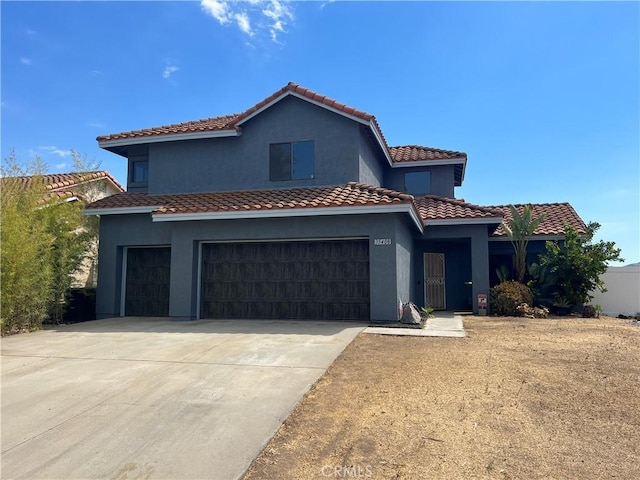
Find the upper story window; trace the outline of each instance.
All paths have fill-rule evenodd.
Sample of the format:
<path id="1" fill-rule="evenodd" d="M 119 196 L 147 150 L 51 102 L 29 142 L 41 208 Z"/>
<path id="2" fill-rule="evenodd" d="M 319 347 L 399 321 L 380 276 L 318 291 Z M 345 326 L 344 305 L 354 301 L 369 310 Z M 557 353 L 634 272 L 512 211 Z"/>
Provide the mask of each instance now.
<path id="1" fill-rule="evenodd" d="M 409 172 L 405 173 L 405 192 L 415 196 L 422 196 L 431 193 L 431 173 L 427 171 L 421 172 Z"/>
<path id="2" fill-rule="evenodd" d="M 270 145 L 269 156 L 270 181 L 283 181 L 288 180 L 311 179 L 315 178 L 314 141 L 302 141 L 300 142 L 279 143 Z"/>
<path id="3" fill-rule="evenodd" d="M 144 158 L 134 159 L 131 162 L 130 181 L 132 184 L 136 184 L 140 185 L 148 183 L 148 174 L 149 164 L 148 159 Z"/>

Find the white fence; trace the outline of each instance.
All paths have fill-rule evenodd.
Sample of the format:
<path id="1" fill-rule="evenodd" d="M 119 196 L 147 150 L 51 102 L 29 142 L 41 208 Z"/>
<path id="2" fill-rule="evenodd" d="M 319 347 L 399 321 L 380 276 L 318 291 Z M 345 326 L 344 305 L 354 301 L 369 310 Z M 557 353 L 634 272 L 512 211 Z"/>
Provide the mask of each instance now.
<path id="1" fill-rule="evenodd" d="M 590 293 L 595 297 L 591 301 L 591 305 L 601 305 L 604 314 L 613 316 L 617 316 L 618 314 L 633 315 L 640 313 L 640 267 L 609 267 L 606 273 L 600 278 L 604 281 L 607 292 L 604 293 L 597 291 Z"/>

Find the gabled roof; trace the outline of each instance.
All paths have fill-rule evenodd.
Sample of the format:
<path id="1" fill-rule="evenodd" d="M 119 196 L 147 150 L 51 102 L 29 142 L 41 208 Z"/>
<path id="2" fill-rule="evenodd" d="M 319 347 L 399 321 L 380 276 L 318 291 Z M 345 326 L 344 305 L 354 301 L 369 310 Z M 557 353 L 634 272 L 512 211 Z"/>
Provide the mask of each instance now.
<path id="1" fill-rule="evenodd" d="M 389 151 L 395 167 L 403 167 L 408 166 L 412 167 L 421 166 L 450 165 L 454 165 L 454 178 L 456 186 L 461 186 L 463 181 L 466 168 L 467 154 L 463 152 L 454 151 L 439 149 L 416 145 L 409 145 L 407 146 L 401 146 L 389 147 Z"/>
<path id="2" fill-rule="evenodd" d="M 544 220 L 534 232 L 533 236 L 562 236 L 566 233 L 564 227 L 565 223 L 574 228 L 579 233 L 586 233 L 587 229 L 586 224 L 578 215 L 570 204 L 566 203 L 528 204 L 533 209 L 533 217 L 538 217 L 542 215 L 546 215 Z M 504 221 L 508 222 L 512 217 L 509 204 L 487 207 L 501 212 L 504 217 Z M 502 225 L 493 234 L 494 237 L 508 237 Z M 522 214 L 526 205 L 524 204 L 513 205 L 519 213 Z"/>
<path id="3" fill-rule="evenodd" d="M 478 223 L 499 224 L 502 222 L 503 216 L 501 212 L 497 210 L 468 203 L 462 200 L 442 197 L 431 195 L 428 195 L 414 199 L 421 217 L 425 225 L 443 225 L 466 224 Z"/>
<path id="4" fill-rule="evenodd" d="M 66 195 L 75 188 L 93 182 L 104 180 L 111 184 L 117 190 L 124 193 L 124 189 L 119 183 L 108 171 L 93 171 L 89 172 L 80 172 L 49 174 L 33 176 L 29 176 L 1 177 L 2 188 L 12 187 L 28 189 L 36 185 L 41 186 L 47 191 L 59 193 L 58 198 L 65 198 L 70 195 Z"/>
<path id="5" fill-rule="evenodd" d="M 136 213 L 151 213 L 154 221 L 170 221 L 297 216 L 345 214 L 356 213 L 408 213 L 420 230 L 423 226 L 413 201 L 413 196 L 387 189 L 351 182 L 345 185 L 325 187 L 308 187 L 285 189 L 259 190 L 163 195 L 151 195 L 143 193 L 121 193 L 94 202 L 87 206 L 88 213 L 100 215 Z"/>
<path id="6" fill-rule="evenodd" d="M 322 107 L 358 122 L 366 126 L 389 163 L 392 167 L 399 166 L 417 166 L 416 162 L 429 161 L 429 165 L 456 163 L 462 165 L 459 177 L 463 178 L 467 158 L 465 153 L 413 145 L 402 147 L 389 147 L 375 116 L 322 95 L 289 81 L 288 84 L 243 112 L 239 113 L 150 128 L 129 131 L 96 137 L 100 146 L 119 154 L 123 153 L 120 147 L 129 145 L 155 142 L 241 135 L 243 123 L 249 120 L 288 96 L 294 96 Z"/>
<path id="7" fill-rule="evenodd" d="M 406 146 L 401 146 L 389 147 L 390 152 L 392 157 L 395 162 L 412 162 L 423 161 L 428 162 L 436 160 L 455 160 L 467 157 L 467 153 L 462 152 L 438 149 L 415 145 L 410 145 Z"/>

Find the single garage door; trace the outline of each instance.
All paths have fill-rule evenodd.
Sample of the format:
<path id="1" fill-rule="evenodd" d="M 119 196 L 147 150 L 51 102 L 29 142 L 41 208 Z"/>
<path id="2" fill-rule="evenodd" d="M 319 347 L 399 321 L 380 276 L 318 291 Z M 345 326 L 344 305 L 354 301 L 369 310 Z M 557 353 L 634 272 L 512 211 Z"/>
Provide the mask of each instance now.
<path id="1" fill-rule="evenodd" d="M 337 240 L 333 241 L 249 243 L 216 243 L 204 244 L 202 250 L 201 318 L 323 319 L 369 320 L 369 249 L 368 240 Z"/>
<path id="2" fill-rule="evenodd" d="M 170 247 L 163 247 L 133 248 L 127 248 L 126 265 L 125 310 L 126 316 L 169 316 L 169 296 L 171 252 Z"/>

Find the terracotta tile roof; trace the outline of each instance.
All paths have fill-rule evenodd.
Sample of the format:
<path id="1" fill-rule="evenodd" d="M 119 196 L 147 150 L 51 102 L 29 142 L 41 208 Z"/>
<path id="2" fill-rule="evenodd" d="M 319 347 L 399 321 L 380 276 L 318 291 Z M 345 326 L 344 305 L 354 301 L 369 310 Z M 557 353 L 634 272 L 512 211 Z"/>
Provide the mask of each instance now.
<path id="1" fill-rule="evenodd" d="M 232 130 L 236 129 L 235 122 L 241 114 L 227 115 L 185 122 L 162 126 L 135 130 L 96 137 L 99 142 L 132 138 L 149 137 L 174 134 Z"/>
<path id="2" fill-rule="evenodd" d="M 96 138 L 100 142 L 130 138 L 159 136 L 163 135 L 212 131 L 218 131 L 240 129 L 239 124 L 254 113 L 288 92 L 295 93 L 304 97 L 345 113 L 359 118 L 366 121 L 373 121 L 381 134 L 374 116 L 314 92 L 290 81 L 288 84 L 248 109 L 241 113 L 179 123 L 100 136 Z"/>
<path id="3" fill-rule="evenodd" d="M 493 219 L 497 222 L 500 222 L 502 218 L 502 212 L 498 210 L 486 207 L 483 207 L 467 203 L 462 200 L 442 197 L 431 195 L 426 195 L 415 200 L 420 216 L 425 224 L 435 220 L 448 220 Z"/>
<path id="4" fill-rule="evenodd" d="M 351 182 L 345 185 L 326 187 L 314 187 L 250 191 L 240 191 L 162 195 L 151 195 L 143 193 L 121 193 L 94 202 L 87 206 L 87 210 L 135 207 L 157 207 L 153 213 L 160 214 L 218 212 L 222 213 L 227 212 L 276 210 L 308 208 L 345 207 L 403 204 L 412 204 L 413 196 L 391 190 Z"/>
<path id="5" fill-rule="evenodd" d="M 462 152 L 438 149 L 423 146 L 413 145 L 408 145 L 406 146 L 401 146 L 389 147 L 389 151 L 394 162 L 406 162 L 451 159 L 458 158 L 465 158 L 467 157 L 466 153 Z"/>
<path id="6" fill-rule="evenodd" d="M 537 217 L 544 214 L 546 215 L 545 219 L 534 232 L 534 236 L 539 235 L 564 235 L 565 232 L 564 227 L 565 222 L 580 233 L 586 233 L 586 225 L 570 204 L 566 203 L 529 204 L 533 210 L 533 216 Z M 501 211 L 504 217 L 504 221 L 508 222 L 512 217 L 509 205 L 490 206 L 489 208 Z M 501 225 L 492 236 L 496 237 L 506 237 L 506 233 Z M 513 205 L 520 214 L 524 211 L 525 204 Z"/>
<path id="7" fill-rule="evenodd" d="M 67 173 L 47 174 L 39 176 L 28 176 L 2 177 L 2 186 L 18 186 L 22 188 L 31 188 L 37 182 L 42 182 L 45 189 L 54 192 L 61 192 L 68 189 L 85 183 L 102 179 L 108 179 L 120 192 L 125 190 L 114 177 L 106 171 L 94 171 L 90 172 L 77 172 Z"/>
<path id="8" fill-rule="evenodd" d="M 290 92 L 298 94 L 304 97 L 345 113 L 362 119 L 366 121 L 374 120 L 375 116 L 349 106 L 325 96 L 319 94 L 290 81 L 288 84 L 268 97 L 261 101 L 238 116 L 236 123 L 240 122 L 247 117 L 272 102 L 285 93 Z"/>

